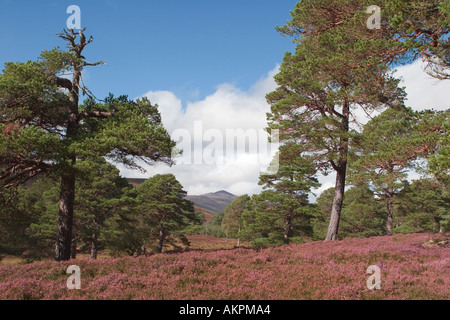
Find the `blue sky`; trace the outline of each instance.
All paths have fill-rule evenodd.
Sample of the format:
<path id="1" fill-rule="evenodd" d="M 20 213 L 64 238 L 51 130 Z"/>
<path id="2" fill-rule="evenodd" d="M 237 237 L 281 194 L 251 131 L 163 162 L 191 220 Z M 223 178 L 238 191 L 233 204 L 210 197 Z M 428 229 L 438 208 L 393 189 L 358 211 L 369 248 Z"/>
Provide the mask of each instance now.
<path id="1" fill-rule="evenodd" d="M 60 1 L 0 0 L 0 66 L 9 61 L 36 60 L 42 50 L 66 44 L 56 36 L 65 26 L 70 14 L 65 13 L 69 5 L 78 5 L 81 9 L 81 24 L 87 28 L 86 34 L 94 36 L 94 42 L 86 48 L 84 55 L 89 62 L 106 61 L 109 65 L 85 69 L 83 75 L 85 83 L 98 98 L 104 98 L 111 92 L 117 96 L 126 94 L 133 99 L 145 96 L 159 105 L 163 123 L 174 139 L 177 131 L 182 130 L 192 144 L 181 146 L 187 155 L 190 150 L 194 157 L 217 160 L 211 163 L 193 164 L 179 162 L 172 168 L 165 166 L 147 167 L 147 172 L 131 171 L 119 166 L 122 176 L 146 178 L 158 173 L 173 173 L 191 195 L 226 190 L 237 195 L 258 193 L 262 190 L 258 184 L 259 176 L 272 159 L 272 155 L 248 152 L 246 148 L 236 149 L 235 161 L 222 163 L 207 152 L 223 148 L 216 142 L 222 142 L 226 145 L 234 140 L 226 138 L 227 131 L 258 134 L 257 144 L 267 141 L 267 137 L 260 138 L 259 134 L 267 126 L 266 113 L 271 111 L 264 96 L 277 88 L 272 76 L 277 73 L 285 52 L 296 49 L 290 38 L 282 37 L 274 28 L 287 22 L 298 0 L 130 0 Z M 427 76 L 419 60 L 409 65 L 399 66 L 396 76 L 402 78 L 408 97 L 407 105 L 416 110 L 430 109 L 447 110 L 450 81 L 440 82 Z M 323 186 L 314 192 L 318 194 L 334 185 L 334 174 L 319 178 Z"/>
<path id="2" fill-rule="evenodd" d="M 283 25 L 290 17 L 290 12 L 298 1 L 292 0 L 150 0 L 139 0 L 122 1 L 114 0 L 76 1 L 58 1 L 0 0 L 0 20 L 2 27 L 0 34 L 0 66 L 9 61 L 35 60 L 43 49 L 50 49 L 57 45 L 64 47 L 64 42 L 55 35 L 65 27 L 69 16 L 66 12 L 68 5 L 77 5 L 81 8 L 82 26 L 87 28 L 86 34 L 94 36 L 94 41 L 85 51 L 85 57 L 90 61 L 105 60 L 109 65 L 87 69 L 86 82 L 97 97 L 104 98 L 110 91 L 116 95 L 127 94 L 133 99 L 151 90 L 170 90 L 185 101 L 201 98 L 211 94 L 220 83 L 231 83 L 245 90 L 281 62 L 285 52 L 294 48 L 290 39 L 280 36 L 274 26 Z"/>

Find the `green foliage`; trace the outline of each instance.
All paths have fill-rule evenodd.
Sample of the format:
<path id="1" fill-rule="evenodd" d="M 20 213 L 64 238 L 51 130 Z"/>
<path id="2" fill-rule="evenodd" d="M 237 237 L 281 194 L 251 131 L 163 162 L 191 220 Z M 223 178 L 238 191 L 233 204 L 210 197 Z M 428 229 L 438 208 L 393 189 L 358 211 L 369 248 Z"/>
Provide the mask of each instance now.
<path id="1" fill-rule="evenodd" d="M 205 234 L 205 226 L 206 220 L 204 216 L 200 211 L 194 210 L 194 216 L 195 216 L 188 224 L 185 228 L 181 230 L 181 233 L 185 235 L 201 235 Z"/>
<path id="2" fill-rule="evenodd" d="M 308 155 L 314 162 L 315 168 L 326 174 L 333 170 L 337 173 L 336 191 L 330 224 L 326 240 L 337 240 L 339 222 L 344 191 L 349 150 L 356 132 L 352 130 L 350 124 L 358 120 L 353 116 L 359 110 L 369 114 L 400 103 L 405 97 L 404 91 L 398 87 L 399 81 L 389 76 L 387 62 L 391 53 L 402 46 L 390 38 L 388 29 L 370 30 L 367 26 L 368 15 L 365 8 L 383 1 L 327 0 L 299 1 L 292 13 L 292 19 L 284 26 L 277 29 L 284 35 L 293 37 L 297 46 L 294 54 L 289 52 L 285 54 L 279 73 L 274 78 L 279 87 L 267 96 L 267 100 L 271 107 L 271 112 L 268 116 L 269 130 L 279 130 L 281 143 L 292 142 L 299 146 L 297 152 L 299 156 Z"/>
<path id="3" fill-rule="evenodd" d="M 183 198 L 186 194 L 181 185 L 172 174 L 166 175 L 157 175 L 149 179 L 134 190 L 130 191 L 127 208 L 124 212 L 109 219 L 107 223 L 109 227 L 105 235 L 107 244 L 116 255 L 125 252 L 130 255 L 139 255 L 146 254 L 150 251 L 161 252 L 165 243 L 176 247 L 180 240 L 185 246 L 189 244 L 182 231 L 194 224 L 201 225 L 200 216 L 194 212 L 193 203 Z"/>
<path id="4" fill-rule="evenodd" d="M 4 231 L 0 240 L 3 245 L 0 251 L 5 253 L 24 257 L 28 261 L 49 258 L 54 254 L 54 242 L 57 231 L 59 187 L 57 181 L 48 178 L 38 180 L 27 186 L 21 186 L 10 202 L 4 202 L 1 212 L 0 230 Z M 75 217 L 74 240 L 77 240 L 77 245 L 81 248 L 92 245 L 93 235 L 100 239 L 107 218 L 124 210 L 123 204 L 125 200 L 123 196 L 131 186 L 124 179 L 120 177 L 118 169 L 100 158 L 97 162 L 81 161 L 77 163 L 78 179 L 77 183 L 78 191 L 75 207 Z"/>
<path id="5" fill-rule="evenodd" d="M 224 217 L 221 224 L 222 229 L 225 233 L 227 237 L 234 238 L 238 237 L 238 233 L 241 231 L 242 225 L 242 219 L 241 217 L 246 208 L 247 203 L 250 199 L 249 195 L 244 195 L 237 198 L 224 209 Z"/>
<path id="6" fill-rule="evenodd" d="M 385 228 L 386 215 L 383 209 L 383 205 L 376 201 L 373 192 L 366 187 L 354 187 L 346 191 L 342 213 L 341 224 L 341 236 L 345 238 L 348 237 L 356 237 L 360 238 L 384 235 L 386 231 Z"/>
<path id="7" fill-rule="evenodd" d="M 416 168 L 415 161 L 420 158 L 425 159 L 434 151 L 438 142 L 441 137 L 439 120 L 443 115 L 430 111 L 416 113 L 409 109 L 399 107 L 387 110 L 366 124 L 362 133 L 356 140 L 353 150 L 357 156 L 357 160 L 352 163 L 350 180 L 356 185 L 363 183 L 368 184 L 380 200 L 386 203 L 386 212 L 388 217 L 394 217 L 393 206 L 395 197 L 404 186 L 403 182 L 407 177 L 407 171 Z M 390 236 L 392 232 L 392 224 L 388 218 L 387 232 Z"/>
<path id="8" fill-rule="evenodd" d="M 445 188 L 440 183 L 433 179 L 421 179 L 415 181 L 411 184 L 405 182 L 405 187 L 399 195 L 396 207 L 398 214 L 395 220 L 395 232 L 402 233 L 428 232 L 433 233 L 450 231 L 450 192 Z"/>
<path id="9" fill-rule="evenodd" d="M 407 177 L 406 170 L 412 168 L 412 163 L 422 152 L 423 144 L 412 140 L 418 137 L 412 130 L 416 123 L 417 119 L 411 110 L 403 108 L 397 109 L 388 109 L 365 125 L 362 133 L 356 140 L 353 150 L 357 155 L 357 160 L 352 163 L 351 181 L 356 184 L 360 183 L 369 182 L 376 192 L 380 192 L 382 197 L 388 189 L 392 189 L 394 194 L 396 189 L 402 188 L 401 181 Z"/>
<path id="10" fill-rule="evenodd" d="M 450 185 L 450 136 L 449 132 L 450 128 L 450 112 L 448 109 L 446 112 L 439 114 L 432 114 L 431 118 L 425 114 L 424 116 L 426 125 L 424 126 L 429 128 L 428 131 L 434 130 L 437 135 L 438 139 L 436 146 L 435 152 L 430 155 L 429 160 L 429 167 L 430 171 L 436 178 L 438 180 L 448 188 Z"/>
<path id="11" fill-rule="evenodd" d="M 172 165 L 171 154 L 175 144 L 161 124 L 161 117 L 156 106 L 151 105 L 147 98 L 131 101 L 125 95 L 117 98 L 111 95 L 102 103 L 96 103 L 90 99 L 86 100 L 84 104 L 80 106 L 80 110 L 87 115 L 98 112 L 108 115 L 103 118 L 89 117 L 84 121 L 80 128 L 83 133 L 79 139 L 71 145 L 71 151 L 75 152 L 83 159 L 96 158 L 100 155 L 104 155 L 111 161 L 115 163 L 121 163 L 130 168 L 144 170 L 136 163 L 140 161 L 150 165 L 156 162 L 163 162 Z"/>
<path id="12" fill-rule="evenodd" d="M 28 261 L 44 259 L 52 256 L 54 249 L 54 241 L 56 234 L 58 188 L 53 180 L 49 179 L 35 181 L 31 187 L 21 186 L 11 199 L 10 201 L 2 200 L 0 211 L 0 256 L 9 255 L 22 256 Z"/>
<path id="13" fill-rule="evenodd" d="M 361 238 L 381 235 L 385 233 L 385 228 L 384 224 L 386 219 L 382 204 L 376 200 L 372 191 L 366 186 L 354 187 L 346 191 L 341 216 L 340 231 L 340 237 L 344 238 L 351 237 L 357 237 Z M 314 240 L 323 239 L 328 223 L 334 196 L 334 187 L 324 191 L 316 200 L 317 207 L 317 211 L 312 221 L 314 232 Z"/>
<path id="14" fill-rule="evenodd" d="M 127 193 L 131 187 L 128 183 L 125 178 L 120 177 L 118 168 L 105 161 L 102 157 L 96 161 L 79 161 L 76 166 L 79 178 L 77 185 L 78 191 L 75 206 L 75 228 L 78 241 L 77 245 L 85 244 L 91 246 L 91 250 L 96 252 L 98 248 L 98 239 L 102 237 L 102 233 L 105 228 L 106 220 L 116 214 L 123 210 L 122 205 Z M 95 258 L 96 254 L 91 257 Z"/>
<path id="15" fill-rule="evenodd" d="M 239 227 L 243 227 L 238 236 L 251 241 L 251 243 L 259 246 L 283 244 L 289 244 L 292 237 L 308 237 L 312 235 L 312 228 L 310 222 L 312 208 L 308 203 L 308 195 L 311 188 L 320 186 L 315 178 L 316 172 L 312 158 L 305 156 L 300 156 L 302 146 L 288 142 L 281 146 L 271 166 L 277 168 L 276 172 L 261 174 L 259 184 L 264 186 L 265 191 L 258 195 L 253 196 L 250 200 L 246 197 L 241 197 L 238 203 L 239 221 Z M 248 208 L 243 211 L 244 204 Z"/>
<path id="16" fill-rule="evenodd" d="M 24 253 L 24 257 L 28 260 L 41 260 L 47 258 L 51 258 L 54 254 L 54 242 L 57 232 L 57 222 L 58 218 L 57 214 L 59 190 L 57 183 L 53 180 L 49 180 L 43 179 L 34 184 L 30 189 L 25 192 L 25 196 L 28 197 L 31 193 L 31 198 L 21 203 L 34 211 L 35 222 L 29 225 L 27 232 L 30 238 L 29 249 Z M 34 206 L 32 206 L 34 201 L 35 201 Z"/>
<path id="17" fill-rule="evenodd" d="M 26 250 L 29 239 L 26 233 L 27 228 L 33 220 L 33 219 L 30 213 L 26 211 L 19 210 L 14 206 L 17 201 L 17 198 L 13 198 L 12 202 L 6 203 L 3 200 L 0 207 L 0 262 L 6 255 L 21 255 Z"/>
<path id="18" fill-rule="evenodd" d="M 252 244 L 259 245 L 266 244 L 274 245 L 289 244 L 292 237 L 299 237 L 306 238 L 312 236 L 312 228 L 310 222 L 312 208 L 298 199 L 282 193 L 272 190 L 267 190 L 258 195 L 254 195 L 248 203 L 247 208 L 242 215 L 243 227 L 238 236 L 245 240 L 250 240 Z"/>
<path id="19" fill-rule="evenodd" d="M 412 58 L 422 57 L 428 64 L 427 71 L 430 75 L 439 79 L 450 79 L 450 41 L 449 37 L 450 27 L 450 0 L 444 0 L 422 1 L 420 0 L 385 0 L 384 13 L 390 24 L 392 35 L 400 43 L 402 48 L 398 52 L 399 56 L 403 61 L 408 62 Z"/>
<path id="20" fill-rule="evenodd" d="M 219 212 L 219 213 L 213 216 L 209 222 L 205 226 L 205 234 L 211 236 L 219 238 L 225 238 L 226 234 L 222 228 L 222 225 L 225 214 L 224 212 Z"/>
<path id="21" fill-rule="evenodd" d="M 130 190 L 121 198 L 120 205 L 121 210 L 105 221 L 105 229 L 102 234 L 101 240 L 105 243 L 105 246 L 109 251 L 112 256 L 120 256 L 124 254 L 131 256 L 139 256 L 147 253 L 146 246 L 150 240 L 149 235 L 151 234 L 152 226 L 147 224 L 137 210 L 136 191 L 134 190 Z"/>
<path id="22" fill-rule="evenodd" d="M 69 50 L 64 52 L 58 48 L 43 51 L 37 62 L 17 63 L 6 63 L 5 68 L 0 76 L 0 189 L 15 188 L 35 177 L 50 175 L 55 179 L 60 178 L 60 198 L 56 260 L 66 260 L 70 258 L 75 198 L 75 184 L 77 180 L 77 161 L 95 162 L 104 157 L 115 163 L 121 163 L 130 168 L 144 170 L 138 163 L 142 162 L 150 165 L 159 162 L 173 164 L 171 157 L 175 143 L 163 127 L 157 106 L 153 106 L 146 98 L 133 101 L 124 96 L 115 98 L 112 94 L 100 103 L 82 82 L 82 71 L 87 66 L 96 66 L 104 62 L 90 63 L 85 61 L 82 52 L 86 46 L 92 42 L 92 37 L 87 40 L 82 30 L 78 35 L 71 30 L 61 32 L 60 37 L 67 41 Z M 87 97 L 83 104 L 79 105 L 81 93 Z M 95 181 L 91 181 L 94 185 L 94 189 L 102 186 Z M 89 200 L 92 206 L 89 210 L 84 208 L 84 214 L 96 206 Z M 72 80 L 63 77 L 72 73 Z"/>
<path id="23" fill-rule="evenodd" d="M 285 142 L 279 149 L 279 151 L 270 167 L 274 167 L 274 163 L 276 163 L 277 170 L 273 173 L 271 172 L 265 173 L 260 176 L 259 184 L 264 186 L 264 189 L 272 189 L 282 193 L 289 194 L 301 198 L 305 203 L 311 189 L 320 186 L 315 176 L 317 171 L 314 165 L 314 158 L 310 156 L 301 156 L 301 153 L 304 147 L 292 142 Z"/>

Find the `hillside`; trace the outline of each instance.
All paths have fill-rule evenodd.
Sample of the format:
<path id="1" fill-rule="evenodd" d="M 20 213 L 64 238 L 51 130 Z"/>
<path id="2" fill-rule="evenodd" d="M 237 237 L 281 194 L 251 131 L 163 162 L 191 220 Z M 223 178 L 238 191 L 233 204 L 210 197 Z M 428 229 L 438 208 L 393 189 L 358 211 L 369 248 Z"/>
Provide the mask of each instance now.
<path id="1" fill-rule="evenodd" d="M 194 204 L 194 209 L 196 212 L 200 212 L 203 216 L 205 218 L 205 222 L 208 223 L 215 214 L 208 211 L 202 208 L 195 205 Z"/>
<path id="2" fill-rule="evenodd" d="M 134 185 L 132 186 L 136 187 L 141 184 L 145 182 L 148 179 L 136 178 L 126 178 L 126 180 L 127 180 L 129 184 Z"/>
<path id="3" fill-rule="evenodd" d="M 450 235 L 411 234 L 365 239 L 347 239 L 337 242 L 319 242 L 257 250 L 242 248 L 238 249 L 211 251 L 194 250 L 176 254 L 160 254 L 147 257 L 107 259 L 97 261 L 87 260 L 75 260 L 64 263 L 43 262 L 24 265 L 0 266 L 0 299 L 161 299 L 165 300 L 234 299 L 240 300 L 253 299 L 283 300 L 300 299 L 450 299 L 450 249 L 428 243 L 430 239 L 450 239 Z M 67 276 L 65 270 L 70 265 L 78 265 L 81 269 L 82 289 L 69 291 L 66 287 Z M 377 265 L 381 270 L 381 290 L 370 291 L 366 285 L 369 275 L 365 272 L 370 265 Z"/>
<path id="4" fill-rule="evenodd" d="M 194 196 L 189 195 L 185 198 L 191 201 L 197 206 L 206 210 L 212 213 L 216 214 L 223 211 L 227 205 L 231 203 L 231 202 L 238 197 L 224 190 L 213 193 L 209 193 L 207 194 Z"/>

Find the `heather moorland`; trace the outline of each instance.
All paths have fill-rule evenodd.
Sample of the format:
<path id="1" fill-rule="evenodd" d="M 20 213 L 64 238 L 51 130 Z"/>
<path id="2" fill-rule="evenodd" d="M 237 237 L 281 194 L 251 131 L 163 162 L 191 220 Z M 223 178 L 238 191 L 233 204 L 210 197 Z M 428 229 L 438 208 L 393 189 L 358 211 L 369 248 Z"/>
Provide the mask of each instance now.
<path id="1" fill-rule="evenodd" d="M 220 300 L 275 299 L 279 300 L 324 299 L 409 299 L 450 299 L 450 249 L 435 244 L 444 239 L 448 239 L 450 235 L 410 234 L 366 239 L 349 238 L 338 242 L 318 242 L 287 246 L 273 247 L 260 250 L 241 248 L 222 250 L 193 250 L 182 253 L 108 259 L 91 260 L 85 259 L 63 262 L 52 262 L 48 261 L 22 265 L 0 266 L 0 299 L 153 299 Z M 81 290 L 68 290 L 66 286 L 66 268 L 73 264 L 81 267 Z M 370 265 L 378 265 L 381 270 L 381 289 L 370 291 L 365 284 L 370 275 L 365 272 Z M 207 236 L 196 240 L 208 242 Z"/>

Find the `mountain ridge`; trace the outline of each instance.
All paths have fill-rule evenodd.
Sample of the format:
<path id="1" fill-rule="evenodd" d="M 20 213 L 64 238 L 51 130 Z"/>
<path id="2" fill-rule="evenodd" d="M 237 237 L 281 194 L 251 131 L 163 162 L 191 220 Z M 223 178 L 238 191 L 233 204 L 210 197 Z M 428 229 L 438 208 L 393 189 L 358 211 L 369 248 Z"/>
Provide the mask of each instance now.
<path id="1" fill-rule="evenodd" d="M 185 198 L 188 200 L 193 202 L 195 206 L 208 212 L 204 215 L 208 221 L 210 217 L 209 213 L 217 214 L 223 211 L 237 196 L 225 190 L 218 190 L 220 191 L 212 192 L 200 195 L 187 195 Z M 135 187 L 145 182 L 148 179 L 136 178 L 126 178 L 128 182 Z"/>
<path id="2" fill-rule="evenodd" d="M 190 195 L 186 196 L 186 199 L 193 202 L 195 205 L 212 213 L 217 214 L 223 211 L 233 200 L 237 198 L 237 196 L 228 192 L 224 190 L 219 190 L 221 191 L 213 192 L 201 195 Z"/>

